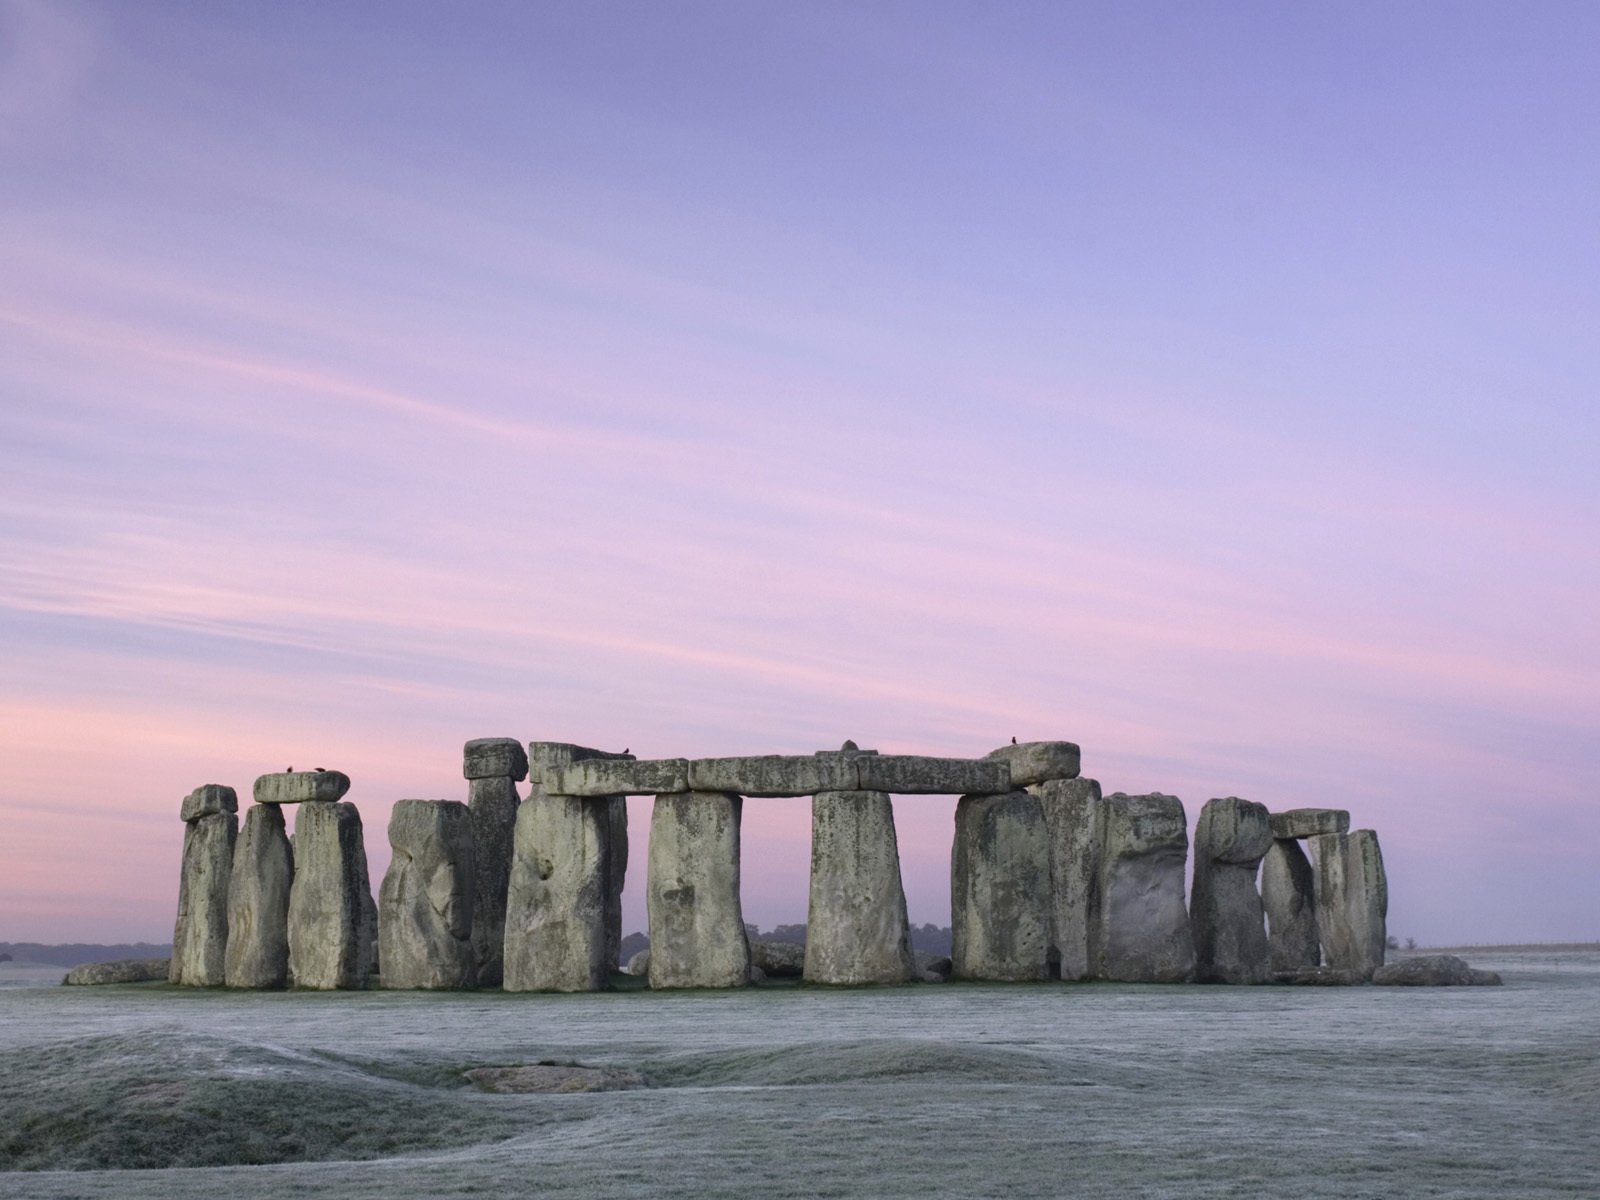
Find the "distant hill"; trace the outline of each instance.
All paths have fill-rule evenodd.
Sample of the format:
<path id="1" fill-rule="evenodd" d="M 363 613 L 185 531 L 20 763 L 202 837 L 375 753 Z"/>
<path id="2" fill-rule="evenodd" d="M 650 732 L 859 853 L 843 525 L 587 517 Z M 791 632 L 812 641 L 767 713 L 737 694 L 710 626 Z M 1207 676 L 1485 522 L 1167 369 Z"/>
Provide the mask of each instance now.
<path id="1" fill-rule="evenodd" d="M 133 958 L 154 958 L 169 957 L 172 950 L 171 944 L 136 943 L 132 944 L 71 944 L 53 945 L 0 942 L 0 955 L 9 955 L 12 960 L 21 963 L 41 963 L 69 967 L 87 963 L 107 962 Z"/>

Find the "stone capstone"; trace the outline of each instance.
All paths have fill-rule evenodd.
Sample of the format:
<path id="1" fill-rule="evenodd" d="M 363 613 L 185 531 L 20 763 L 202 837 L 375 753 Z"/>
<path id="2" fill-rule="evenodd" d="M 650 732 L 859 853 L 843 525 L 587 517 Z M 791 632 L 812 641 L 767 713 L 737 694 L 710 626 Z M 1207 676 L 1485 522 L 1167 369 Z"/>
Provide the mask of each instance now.
<path id="1" fill-rule="evenodd" d="M 1161 794 L 1131 795 L 1116 793 L 1104 799 L 1100 891 L 1097 977 L 1126 982 L 1187 982 L 1194 974 L 1193 938 L 1184 899 L 1188 837 L 1184 810 L 1179 798 Z"/>
<path id="2" fill-rule="evenodd" d="M 857 758 L 859 790 L 907 794 L 1004 794 L 1012 788 L 1009 767 L 1005 761 L 994 759 L 977 760 L 936 758 L 910 755 L 882 755 L 864 754 Z"/>
<path id="3" fill-rule="evenodd" d="M 350 786 L 349 777 L 340 771 L 319 771 L 275 773 L 262 776 L 255 781 L 253 792 L 255 802 L 259 804 L 291 804 L 339 801 L 348 791 Z"/>
<path id="4" fill-rule="evenodd" d="M 1383 965 L 1374 971 L 1371 981 L 1374 985 L 1397 986 L 1450 986 L 1501 985 L 1503 981 L 1497 972 L 1474 969 L 1464 960 L 1454 955 L 1411 956 L 1394 963 Z"/>
<path id="5" fill-rule="evenodd" d="M 1271 974 L 1262 900 L 1255 883 L 1259 862 L 1273 844 L 1271 819 L 1265 805 L 1233 797 L 1210 800 L 1203 808 L 1196 826 L 1193 883 L 1190 912 L 1194 944 L 1196 980 L 1209 983 L 1256 984 L 1267 982 Z"/>
<path id="6" fill-rule="evenodd" d="M 778 755 L 701 759 L 689 761 L 689 785 L 693 790 L 731 792 L 750 797 L 796 797 L 837 790 L 849 791 L 856 789 L 858 773 L 854 757 L 833 753 L 804 756 L 786 756 Z"/>
<path id="7" fill-rule="evenodd" d="M 383 987 L 391 989 L 414 990 L 466 989 L 475 985 L 476 957 L 471 936 L 476 892 L 472 813 L 459 801 L 404 799 L 394 803 L 387 831 L 393 856 L 380 888 L 378 928 Z"/>
<path id="8" fill-rule="evenodd" d="M 1320 966 L 1321 948 L 1316 921 L 1314 871 L 1299 841 L 1292 839 L 1274 840 L 1262 861 L 1260 881 L 1261 898 L 1268 929 L 1269 964 L 1274 973 L 1291 972 Z"/>
<path id="9" fill-rule="evenodd" d="M 840 985 L 897 984 L 910 981 L 914 971 L 906 903 L 902 887 L 891 798 L 884 791 L 819 791 L 812 801 L 812 832 L 807 939 L 803 949 L 804 977 L 808 982 Z"/>
<path id="10" fill-rule="evenodd" d="M 225 962 L 225 984 L 233 988 L 282 988 L 288 981 L 288 912 L 294 872 L 293 855 L 281 805 L 254 805 L 249 809 L 235 845 L 228 897 L 229 934 Z"/>
<path id="11" fill-rule="evenodd" d="M 653 811 L 648 856 L 647 904 L 650 946 L 649 979 L 651 989 L 743 987 L 749 980 L 750 957 L 739 892 L 741 796 L 724 793 L 686 792 L 657 795 Z"/>
<path id="12" fill-rule="evenodd" d="M 1091 778 L 1053 779 L 1027 788 L 1039 798 L 1049 840 L 1052 906 L 1052 958 L 1059 978 L 1070 981 L 1092 978 L 1097 956 L 1099 885 L 1103 813 L 1103 802 L 1099 783 Z"/>
<path id="13" fill-rule="evenodd" d="M 527 754 L 518 740 L 510 738 L 481 738 L 467 741 L 463 749 L 463 776 L 468 780 L 499 777 L 520 781 L 527 778 L 529 763 Z"/>
<path id="14" fill-rule="evenodd" d="M 630 758 L 580 759 L 566 765 L 545 768 L 536 782 L 549 794 L 581 796 L 646 795 L 689 791 L 687 759 L 637 760 Z"/>
<path id="15" fill-rule="evenodd" d="M 238 806 L 236 794 L 233 788 L 216 784 L 208 784 L 198 788 L 185 797 L 181 807 L 181 819 L 186 822 L 196 820 L 204 816 L 226 813 L 236 813 Z"/>
<path id="16" fill-rule="evenodd" d="M 298 810 L 294 840 L 295 873 L 290 898 L 288 922 L 289 966 L 293 986 L 316 989 L 361 989 L 367 987 L 376 955 L 376 905 L 372 899 L 359 810 L 347 803 L 309 803 Z"/>
<path id="17" fill-rule="evenodd" d="M 1076 778 L 1080 772 L 1081 753 L 1078 744 L 1062 741 L 1039 741 L 1011 744 L 992 751 L 987 757 L 991 759 L 1001 759 L 1008 764 L 1010 785 L 1014 788 L 1024 788 L 1050 781 Z"/>
<path id="18" fill-rule="evenodd" d="M 952 859 L 952 959 L 955 978 L 979 980 L 1036 980 L 1049 978 L 1051 934 L 1051 872 L 1048 834 L 1040 798 L 1021 790 L 995 795 L 964 795 L 957 804 Z"/>
<path id="19" fill-rule="evenodd" d="M 238 822 L 234 811 L 218 811 L 186 822 L 182 858 L 178 908 L 169 973 L 171 983 L 192 986 L 221 986 L 225 980 L 225 965 L 228 936 L 228 894 Z"/>
<path id="20" fill-rule="evenodd" d="M 998 793 L 1010 789 L 1009 765 L 1002 759 L 967 760 L 844 750 L 805 756 L 756 756 L 693 760 L 578 760 L 541 769 L 539 782 L 549 793 L 589 796 L 681 793 L 691 790 L 757 796 L 801 796 L 827 790 L 870 790 L 914 794 Z"/>
<path id="21" fill-rule="evenodd" d="M 1300 839 L 1327 834 L 1348 832 L 1350 823 L 1348 810 L 1304 808 L 1271 814 L 1272 836 L 1276 839 Z"/>
<path id="22" fill-rule="evenodd" d="M 1363 979 L 1370 979 L 1377 968 L 1383 965 L 1386 945 L 1387 884 L 1376 832 L 1358 829 L 1348 834 L 1326 834 L 1310 839 L 1315 867 L 1315 909 L 1325 966 L 1357 972 Z"/>
<path id="23" fill-rule="evenodd" d="M 82 964 L 69 970 L 62 981 L 64 986 L 81 986 L 141 983 L 169 980 L 170 958 L 150 959 L 128 959 L 102 963 Z"/>

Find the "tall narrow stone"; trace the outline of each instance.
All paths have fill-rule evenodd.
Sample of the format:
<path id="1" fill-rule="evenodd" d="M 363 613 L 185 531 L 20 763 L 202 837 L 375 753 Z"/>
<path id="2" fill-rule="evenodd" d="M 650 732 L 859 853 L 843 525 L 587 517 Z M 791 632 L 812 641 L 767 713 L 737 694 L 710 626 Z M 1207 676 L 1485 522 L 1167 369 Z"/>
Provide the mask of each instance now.
<path id="1" fill-rule="evenodd" d="M 1103 804 L 1099 782 L 1086 778 L 1050 780 L 1027 789 L 1040 798 L 1050 845 L 1052 912 L 1052 956 L 1059 979 L 1073 981 L 1091 978 L 1097 958 L 1099 884 L 1103 815 Z"/>
<path id="2" fill-rule="evenodd" d="M 472 934 L 476 899 L 474 823 L 471 811 L 458 801 L 405 799 L 394 804 L 387 830 L 393 857 L 380 889 L 378 925 L 382 984 L 385 988 L 438 990 L 471 988 L 476 980 L 477 962 Z"/>
<path id="3" fill-rule="evenodd" d="M 742 987 L 749 979 L 750 957 L 740 898 L 740 827 L 742 797 L 730 793 L 684 792 L 657 795 L 653 811 L 648 858 L 647 906 L 650 942 L 649 982 L 652 989 Z"/>
<path id="4" fill-rule="evenodd" d="M 608 829 L 606 846 L 607 858 L 607 873 L 605 919 L 607 972 L 618 970 L 620 966 L 622 931 L 622 900 L 629 854 L 627 797 L 621 794 L 602 798 Z"/>
<path id="5" fill-rule="evenodd" d="M 478 986 L 493 987 L 501 984 L 505 915 L 516 821 L 520 798 L 515 784 L 528 777 L 528 756 L 516 738 L 485 738 L 468 741 L 463 747 L 463 773 L 467 781 L 473 843 L 474 889 L 471 924 L 474 955 L 474 981 Z"/>
<path id="6" fill-rule="evenodd" d="M 288 912 L 293 876 L 293 855 L 281 806 L 255 804 L 248 811 L 234 851 L 228 902 L 229 935 L 226 958 L 225 983 L 231 988 L 282 988 L 288 982 Z"/>
<path id="7" fill-rule="evenodd" d="M 605 987 L 617 953 L 609 913 L 614 853 L 610 842 L 616 831 L 613 798 L 548 795 L 536 784 L 519 811 L 506 917 L 504 988 L 509 991 L 593 991 Z"/>
<path id="8" fill-rule="evenodd" d="M 1326 834 L 1309 839 L 1315 859 L 1315 909 L 1325 966 L 1352 971 L 1367 979 L 1384 963 L 1386 940 L 1387 885 L 1377 834 L 1371 830 L 1357 830 L 1347 834 Z"/>
<path id="9" fill-rule="evenodd" d="M 1178 798 L 1162 794 L 1132 795 L 1117 793 L 1105 798 L 1099 908 L 1099 978 L 1129 982 L 1186 982 L 1194 976 L 1194 947 L 1184 896 L 1188 835 L 1183 805 Z"/>
<path id="10" fill-rule="evenodd" d="M 843 985 L 898 984 L 911 980 L 914 968 L 907 911 L 901 879 L 891 797 L 879 791 L 823 791 L 813 796 L 810 889 L 803 975 L 808 982 Z"/>
<path id="11" fill-rule="evenodd" d="M 979 980 L 1036 980 L 1050 978 L 1051 909 L 1052 905 L 1049 839 L 1040 798 L 1023 790 L 1000 794 L 962 796 L 956 808 L 952 863 L 952 960 L 954 977 Z"/>
<path id="12" fill-rule="evenodd" d="M 376 949 L 376 909 L 371 893 L 359 811 L 350 803 L 319 801 L 300 804 L 294 841 L 295 873 L 290 897 L 288 927 L 290 979 L 295 987 L 319 989 L 365 989 L 372 973 Z"/>
<path id="13" fill-rule="evenodd" d="M 1298 839 L 1276 839 L 1263 859 L 1261 870 L 1261 896 L 1268 927 L 1269 962 L 1273 972 L 1294 972 L 1319 966 L 1321 962 L 1321 946 L 1316 920 L 1314 871 Z"/>
<path id="14" fill-rule="evenodd" d="M 1196 977 L 1199 982 L 1246 984 L 1265 983 L 1271 975 L 1262 901 L 1256 886 L 1257 867 L 1273 842 L 1271 817 L 1265 805 L 1233 797 L 1210 800 L 1203 808 L 1197 824 L 1190 912 L 1194 942 Z"/>
<path id="15" fill-rule="evenodd" d="M 224 983 L 228 932 L 228 895 L 234 845 L 238 828 L 236 795 L 233 788 L 212 784 L 198 788 L 183 801 L 181 812 L 185 827 L 178 908 L 169 973 L 170 983 L 194 986 L 219 986 Z"/>

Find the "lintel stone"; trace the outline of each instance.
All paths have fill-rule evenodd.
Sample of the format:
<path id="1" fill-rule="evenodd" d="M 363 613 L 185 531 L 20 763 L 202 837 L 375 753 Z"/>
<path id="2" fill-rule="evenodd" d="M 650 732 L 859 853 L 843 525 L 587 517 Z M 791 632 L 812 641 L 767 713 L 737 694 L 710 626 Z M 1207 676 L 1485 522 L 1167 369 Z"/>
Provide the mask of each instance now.
<path id="1" fill-rule="evenodd" d="M 181 808 L 181 819 L 186 822 L 194 821 L 206 816 L 223 813 L 236 813 L 238 806 L 235 790 L 224 785 L 208 784 L 195 789 L 183 800 Z"/>
<path id="2" fill-rule="evenodd" d="M 1271 814 L 1272 837 L 1279 840 L 1306 838 L 1328 834 L 1348 833 L 1350 826 L 1349 812 L 1345 810 L 1310 808 L 1302 808 Z"/>
<path id="3" fill-rule="evenodd" d="M 689 791 L 689 762 L 685 759 L 643 760 L 621 759 L 592 759 L 573 762 L 568 766 L 545 769 L 541 782 L 547 792 L 554 795 L 591 796 L 665 794 Z"/>
<path id="4" fill-rule="evenodd" d="M 253 792 L 255 802 L 267 804 L 290 804 L 310 802 L 332 802 L 340 800 L 350 788 L 350 778 L 341 771 L 319 771 L 275 773 L 262 776 L 255 781 Z"/>
<path id="5" fill-rule="evenodd" d="M 1011 786 L 1015 788 L 1027 787 L 1053 780 L 1076 778 L 1080 774 L 1081 753 L 1078 744 L 1062 741 L 1037 741 L 1011 744 L 992 751 L 987 757 L 991 759 L 1001 759 L 1009 764 Z"/>
<path id="6" fill-rule="evenodd" d="M 952 759 L 905 755 L 863 755 L 855 759 L 859 774 L 857 790 L 909 794 L 936 794 L 979 795 L 1008 793 L 1012 788 L 1009 764 L 1002 759 Z"/>
<path id="7" fill-rule="evenodd" d="M 855 791 L 858 779 L 857 757 L 836 753 L 800 756 L 771 755 L 701 759 L 689 761 L 689 787 L 694 791 L 727 792 L 756 797 L 786 797 L 811 796 L 820 792 Z"/>
<path id="8" fill-rule="evenodd" d="M 511 738 L 483 738 L 466 741 L 463 753 L 463 775 L 467 780 L 496 777 L 507 777 L 517 781 L 526 780 L 528 769 L 527 754 L 518 740 Z"/>

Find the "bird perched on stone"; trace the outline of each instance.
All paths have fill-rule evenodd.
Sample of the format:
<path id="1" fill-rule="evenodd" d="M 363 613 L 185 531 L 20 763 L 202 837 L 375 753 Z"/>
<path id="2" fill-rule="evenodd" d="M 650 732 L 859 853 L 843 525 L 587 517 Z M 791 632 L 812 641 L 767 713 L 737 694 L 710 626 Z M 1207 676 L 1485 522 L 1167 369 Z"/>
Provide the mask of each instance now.
<path id="1" fill-rule="evenodd" d="M 291 765 L 285 768 L 285 773 L 292 773 L 295 769 Z"/>
<path id="2" fill-rule="evenodd" d="M 325 769 L 319 766 L 320 767 L 314 767 L 313 770 L 315 773 L 325 773 Z"/>
<path id="3" fill-rule="evenodd" d="M 1011 744 L 1016 745 L 1018 744 L 1016 736 L 1011 736 Z"/>

